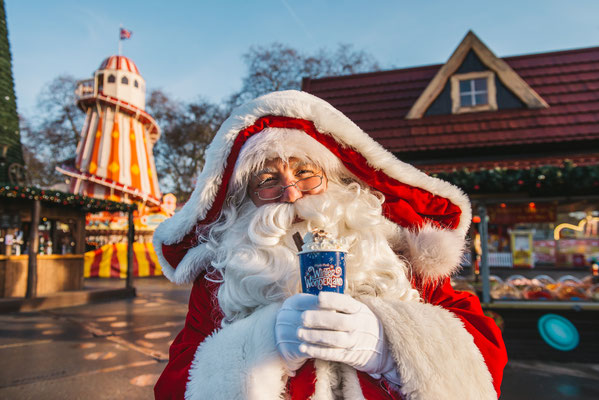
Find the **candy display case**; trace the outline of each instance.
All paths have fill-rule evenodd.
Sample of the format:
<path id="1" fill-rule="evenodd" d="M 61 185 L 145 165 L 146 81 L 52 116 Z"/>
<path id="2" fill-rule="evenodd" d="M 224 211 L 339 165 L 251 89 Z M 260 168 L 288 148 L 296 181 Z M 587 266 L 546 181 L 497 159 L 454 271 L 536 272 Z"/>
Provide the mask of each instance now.
<path id="1" fill-rule="evenodd" d="M 569 275 L 560 276 L 557 280 L 547 275 L 542 274 L 529 278 L 519 274 L 515 274 L 503 279 L 496 275 L 490 275 L 489 279 L 490 295 L 492 302 L 503 301 L 539 301 L 544 302 L 548 301 L 565 302 L 599 302 L 599 280 L 591 275 L 586 276 L 582 279 Z M 454 288 L 480 294 L 480 285 L 472 284 L 461 278 L 453 281 Z"/>
<path id="2" fill-rule="evenodd" d="M 511 282 L 502 281 L 500 277 L 495 276 L 489 281 L 493 282 L 491 285 L 491 291 L 490 289 L 491 298 L 495 300 L 516 300 L 521 299 L 522 296 L 520 290 Z"/>
<path id="3" fill-rule="evenodd" d="M 542 273 L 535 276 L 519 274 L 515 274 L 502 278 L 496 275 L 489 275 L 490 302 L 482 305 L 486 315 L 493 316 L 494 321 L 501 321 L 500 327 L 508 350 L 508 357 L 516 359 L 548 360 L 566 362 L 595 362 L 599 357 L 599 340 L 597 334 L 599 330 L 599 283 L 596 277 L 590 274 L 581 278 L 569 274 L 553 277 Z"/>
<path id="4" fill-rule="evenodd" d="M 599 358 L 599 340 L 597 334 L 599 330 L 599 279 L 591 273 L 583 276 L 576 276 L 565 271 L 560 274 L 530 271 L 502 271 L 504 275 L 492 274 L 488 275 L 490 302 L 484 303 L 482 293 L 483 282 L 462 278 L 452 279 L 452 286 L 457 290 L 477 293 L 480 298 L 485 314 L 493 319 L 501 330 L 508 350 L 508 357 L 514 359 L 528 359 L 567 362 L 596 362 Z"/>
<path id="5" fill-rule="evenodd" d="M 541 301 L 548 300 L 554 300 L 555 296 L 551 290 L 546 287 L 542 285 L 534 284 L 530 284 L 523 288 L 522 293 L 522 297 L 527 300 Z"/>

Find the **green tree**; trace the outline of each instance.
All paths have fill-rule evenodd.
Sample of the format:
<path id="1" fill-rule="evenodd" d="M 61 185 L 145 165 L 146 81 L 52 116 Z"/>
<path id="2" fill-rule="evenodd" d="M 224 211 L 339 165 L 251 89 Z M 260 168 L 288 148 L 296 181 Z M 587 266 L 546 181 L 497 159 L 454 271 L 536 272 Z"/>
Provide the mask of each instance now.
<path id="1" fill-rule="evenodd" d="M 4 0 L 0 0 L 0 182 L 23 183 L 21 182 L 24 172 L 23 167 L 24 163 L 19 128 L 19 120 L 17 112 L 16 100 L 12 70 L 12 59 L 10 49 L 6 19 Z"/>

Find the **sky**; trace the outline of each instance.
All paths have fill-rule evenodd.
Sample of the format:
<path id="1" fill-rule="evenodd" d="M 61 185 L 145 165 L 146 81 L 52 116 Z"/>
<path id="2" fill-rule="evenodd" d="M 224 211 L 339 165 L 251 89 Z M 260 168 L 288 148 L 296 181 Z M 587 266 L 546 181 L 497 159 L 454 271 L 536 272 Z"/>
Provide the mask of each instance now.
<path id="1" fill-rule="evenodd" d="M 160 89 L 179 101 L 191 101 L 201 98 L 214 102 L 221 101 L 240 88 L 246 69 L 242 56 L 251 46 L 264 46 L 277 41 L 309 54 L 323 48 L 335 49 L 339 43 L 347 43 L 374 56 L 384 70 L 444 63 L 470 29 L 499 57 L 597 46 L 599 41 L 599 0 L 504 0 L 500 1 L 470 0 L 395 0 L 172 0 L 168 1 L 146 0 L 5 0 L 16 92 L 19 112 L 27 118 L 35 115 L 38 95 L 44 86 L 61 74 L 71 75 L 78 79 L 89 79 L 105 57 L 118 53 L 118 36 L 120 24 L 133 32 L 131 39 L 123 42 L 123 54 L 135 62 L 149 89 Z"/>

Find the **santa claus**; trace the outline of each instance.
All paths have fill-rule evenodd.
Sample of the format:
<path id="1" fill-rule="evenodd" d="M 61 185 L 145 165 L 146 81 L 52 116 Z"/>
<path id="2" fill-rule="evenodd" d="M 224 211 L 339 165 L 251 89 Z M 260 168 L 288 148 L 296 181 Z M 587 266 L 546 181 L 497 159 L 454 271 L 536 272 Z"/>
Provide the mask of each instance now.
<path id="1" fill-rule="evenodd" d="M 497 399 L 507 355 L 499 330 L 491 319 L 484 316 L 477 297 L 453 290 L 448 279 L 458 269 L 471 216 L 468 199 L 457 187 L 428 176 L 394 157 L 331 105 L 305 92 L 289 91 L 267 94 L 237 109 L 223 124 L 207 151 L 206 163 L 193 194 L 182 210 L 159 226 L 153 240 L 166 277 L 177 283 L 193 282 L 185 326 L 171 346 L 169 362 L 155 387 L 156 398 L 221 399 L 486 399 Z M 298 255 L 292 236 L 296 231 L 302 235 L 317 227 L 345 240 L 349 247 L 346 259 L 346 293 L 322 293 L 316 295 L 301 293 Z"/>

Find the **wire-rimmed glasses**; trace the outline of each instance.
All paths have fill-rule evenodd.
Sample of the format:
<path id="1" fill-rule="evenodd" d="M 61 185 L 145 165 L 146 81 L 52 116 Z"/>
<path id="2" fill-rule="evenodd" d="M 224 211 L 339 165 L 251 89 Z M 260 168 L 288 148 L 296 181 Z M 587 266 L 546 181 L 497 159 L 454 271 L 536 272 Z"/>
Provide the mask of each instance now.
<path id="1" fill-rule="evenodd" d="M 268 185 L 258 188 L 254 193 L 262 200 L 272 200 L 280 198 L 283 194 L 286 189 L 294 185 L 299 191 L 303 192 L 307 192 L 313 190 L 317 188 L 322 184 L 323 176 L 321 175 L 315 175 L 300 179 L 294 183 L 286 186 L 276 184 L 272 185 Z"/>

